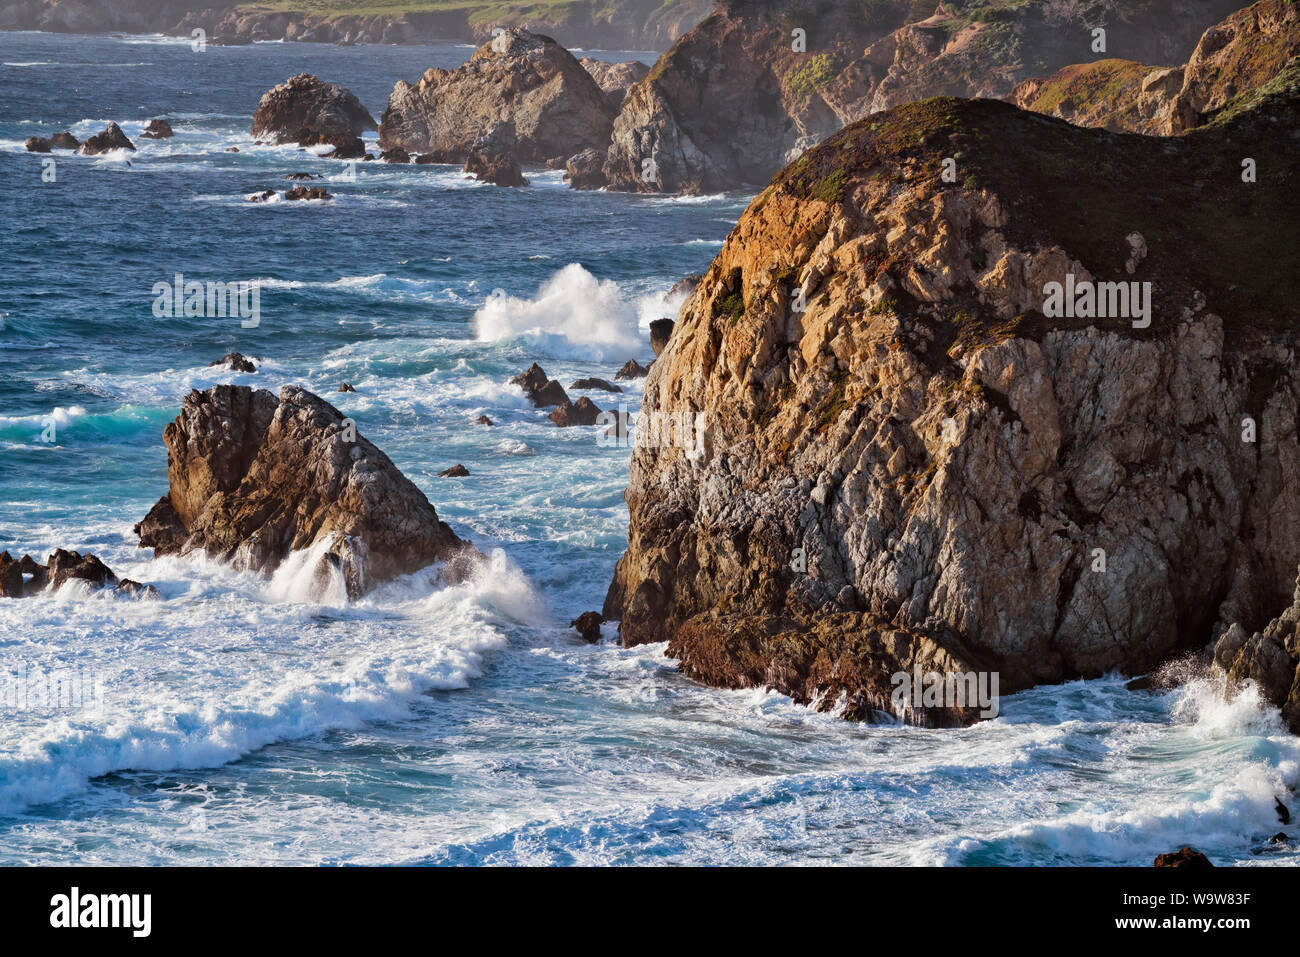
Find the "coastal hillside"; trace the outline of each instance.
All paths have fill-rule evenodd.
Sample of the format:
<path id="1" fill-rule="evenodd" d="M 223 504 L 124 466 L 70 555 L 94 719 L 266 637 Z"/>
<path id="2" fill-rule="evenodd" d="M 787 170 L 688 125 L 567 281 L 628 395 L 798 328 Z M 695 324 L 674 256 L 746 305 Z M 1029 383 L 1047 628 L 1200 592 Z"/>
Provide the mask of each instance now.
<path id="1" fill-rule="evenodd" d="M 1183 62 L 1205 29 L 1239 7 L 1237 0 L 1195 0 L 1191 2 L 1094 0 L 1069 4 L 1037 0 L 944 0 L 874 0 L 828 5 L 772 0 L 727 0 L 662 55 L 646 78 L 629 92 L 616 125 L 604 169 L 605 181 L 614 188 L 650 192 L 707 192 L 765 183 L 784 164 L 826 136 L 872 112 L 937 95 L 1006 97 L 1019 81 L 1076 63 L 1118 57 L 1150 62 Z M 1096 29 L 1105 31 L 1099 51 Z"/>
<path id="2" fill-rule="evenodd" d="M 246 43 L 261 40 L 288 40 L 330 43 L 420 43 L 451 40 L 479 43 L 491 36 L 493 29 L 522 28 L 545 33 L 567 46 L 660 50 L 667 47 L 708 13 L 710 0 L 465 0 L 264 0 L 260 2 L 197 2 L 193 0 L 5 0 L 0 3 L 0 29 L 37 29 L 57 32 L 96 33 L 115 31 L 188 35 L 196 28 L 203 28 L 213 43 Z"/>
<path id="3" fill-rule="evenodd" d="M 1238 643 L 1290 606 L 1300 555 L 1300 447 L 1295 354 L 1300 292 L 1287 252 L 1300 247 L 1293 132 L 1300 106 L 1297 65 L 1185 136 L 1164 140 L 1085 129 L 992 100 L 933 99 L 898 107 L 853 124 L 787 166 L 750 205 L 678 318 L 676 331 L 646 380 L 645 411 L 695 421 L 699 442 L 639 446 L 631 462 L 629 544 L 604 603 L 627 645 L 667 640 L 684 673 L 722 687 L 764 686 L 857 718 L 888 707 L 888 674 L 912 669 L 1000 671 L 1003 692 L 1116 670 L 1140 675 L 1183 650 L 1204 647 L 1236 622 Z M 931 713 L 912 720 L 962 721 L 970 715 Z"/>

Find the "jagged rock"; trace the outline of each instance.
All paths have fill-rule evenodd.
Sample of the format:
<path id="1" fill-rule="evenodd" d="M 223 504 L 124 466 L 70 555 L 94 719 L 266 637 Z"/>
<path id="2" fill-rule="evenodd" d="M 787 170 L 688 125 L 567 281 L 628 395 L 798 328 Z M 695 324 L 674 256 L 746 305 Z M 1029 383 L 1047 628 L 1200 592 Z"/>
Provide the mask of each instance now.
<path id="1" fill-rule="evenodd" d="M 649 73 L 650 67 L 639 61 L 629 61 L 614 63 L 583 57 L 579 62 L 591 75 L 606 96 L 612 108 L 616 110 L 620 107 L 629 89 Z"/>
<path id="2" fill-rule="evenodd" d="M 90 137 L 79 145 L 77 152 L 82 155 L 97 155 L 119 149 L 125 149 L 131 151 L 137 150 L 115 122 L 110 121 L 104 131 Z"/>
<path id="3" fill-rule="evenodd" d="M 141 138 L 154 139 L 163 139 L 172 137 L 174 133 L 172 128 L 168 121 L 160 119 L 153 119 L 147 125 L 145 129 L 141 134 Z"/>
<path id="4" fill-rule="evenodd" d="M 652 350 L 657 358 L 666 347 L 674 329 L 675 322 L 669 318 L 662 318 L 650 322 L 650 339 Z"/>
<path id="5" fill-rule="evenodd" d="M 0 552 L 0 597 L 7 598 L 22 598 L 24 593 L 24 580 L 19 561 L 14 559 L 8 551 Z"/>
<path id="6" fill-rule="evenodd" d="M 209 367 L 226 366 L 235 372 L 246 373 L 257 373 L 257 367 L 253 362 L 238 352 L 232 352 L 227 354 L 220 359 L 209 363 Z"/>
<path id="7" fill-rule="evenodd" d="M 493 427 L 494 423 L 487 415 L 481 415 L 476 419 L 476 424 L 479 424 Z"/>
<path id="8" fill-rule="evenodd" d="M 601 626 L 605 620 L 598 612 L 588 611 L 581 614 L 569 624 L 589 643 L 597 643 L 601 637 Z"/>
<path id="9" fill-rule="evenodd" d="M 30 152 L 43 153 L 47 153 L 51 152 L 51 141 L 46 138 L 33 136 L 27 138 L 24 143 L 25 149 Z"/>
<path id="10" fill-rule="evenodd" d="M 20 573 L 32 576 L 25 584 L 25 593 L 30 594 L 43 589 L 48 585 L 49 579 L 47 566 L 37 563 L 30 555 L 24 554 L 19 563 Z"/>
<path id="11" fill-rule="evenodd" d="M 635 359 L 629 359 L 619 371 L 615 375 L 615 380 L 629 380 L 638 378 L 642 378 L 648 375 L 648 368 L 641 366 Z"/>
<path id="12" fill-rule="evenodd" d="M 1286 805 L 1282 803 L 1280 799 L 1275 798 L 1275 809 L 1278 815 L 1279 821 L 1284 825 L 1289 825 L 1291 822 L 1291 815 Z"/>
<path id="13" fill-rule="evenodd" d="M 459 463 L 439 473 L 439 477 L 466 477 L 470 475 L 469 470 Z"/>
<path id="14" fill-rule="evenodd" d="M 86 581 L 96 587 L 104 587 L 118 583 L 118 579 L 113 573 L 97 556 L 87 553 L 58 549 L 48 557 L 47 564 L 50 590 L 58 590 L 67 580 L 76 579 Z"/>
<path id="15" fill-rule="evenodd" d="M 317 571 L 322 574 L 341 573 L 349 597 L 356 597 L 380 582 L 444 561 L 452 578 L 468 573 L 479 553 L 441 521 L 423 493 L 335 407 L 299 387 L 285 386 L 278 395 L 242 386 L 223 385 L 187 394 L 180 415 L 163 430 L 168 452 L 169 491 L 136 529 L 142 547 L 154 547 L 156 555 L 197 550 L 252 570 L 271 571 L 294 550 L 321 549 Z"/>
<path id="16" fill-rule="evenodd" d="M 663 298 L 667 301 L 679 295 L 688 296 L 692 294 L 703 277 L 702 274 L 694 274 L 682 278 L 673 284 Z"/>
<path id="17" fill-rule="evenodd" d="M 253 137 L 279 143 L 296 141 L 303 146 L 304 130 L 332 141 L 336 137 L 350 142 L 364 131 L 377 129 L 376 123 L 354 94 L 337 84 L 325 83 L 312 74 L 303 73 L 292 77 L 263 95 L 254 115 L 251 130 Z"/>
<path id="18" fill-rule="evenodd" d="M 407 164 L 411 162 L 411 157 L 406 150 L 399 146 L 380 151 L 380 160 L 389 163 Z"/>
<path id="19" fill-rule="evenodd" d="M 256 193 L 250 194 L 246 197 L 247 202 L 260 203 L 265 202 L 273 198 L 276 194 L 274 190 L 267 189 Z"/>
<path id="20" fill-rule="evenodd" d="M 1300 363 L 1300 277 L 1268 249 L 1300 248 L 1300 198 L 1279 179 L 1239 185 L 1228 175 L 1206 200 L 1205 169 L 1235 170 L 1248 154 L 1263 168 L 1289 169 L 1300 84 L 1276 86 L 1241 110 L 1176 139 L 1123 136 L 1075 127 L 990 100 L 934 99 L 872 115 L 805 153 L 752 202 L 679 317 L 670 345 L 646 382 L 641 414 L 676 426 L 671 440 L 634 447 L 628 484 L 629 542 L 603 607 L 626 644 L 665 641 L 688 675 L 722 686 L 766 685 L 860 718 L 889 701 L 889 673 L 918 664 L 941 671 L 998 673 L 1001 694 L 1072 677 L 1147 673 L 1175 654 L 1203 646 L 1236 621 L 1249 636 L 1286 606 L 1300 563 Z M 1150 327 L 1134 328 L 1142 310 L 1096 317 L 1046 316 L 1049 283 L 1151 283 Z M 1125 267 L 1134 231 L 1146 237 L 1147 255 L 1131 277 Z M 962 179 L 946 184 L 943 159 L 961 155 Z M 1276 648 L 1248 657 L 1281 676 Z M 1256 233 L 1263 211 L 1282 230 L 1270 238 Z M 1257 442 L 1243 441 L 1243 417 L 1259 428 Z"/>
<path id="21" fill-rule="evenodd" d="M 412 152 L 446 155 L 445 163 L 465 161 L 476 139 L 499 122 L 512 122 L 516 131 L 518 161 L 542 163 L 555 155 L 570 155 L 588 147 L 602 148 L 607 144 L 614 115 L 606 97 L 591 76 L 569 52 L 549 38 L 512 27 L 480 46 L 468 62 L 453 71 L 432 67 L 413 85 L 399 80 L 391 94 L 379 128 L 381 149 L 400 147 Z"/>
<path id="22" fill-rule="evenodd" d="M 564 427 L 575 426 L 587 426 L 596 424 L 602 410 L 586 397 L 581 397 L 575 403 L 566 399 L 562 404 L 549 415 L 549 419 L 558 426 Z"/>
<path id="23" fill-rule="evenodd" d="M 116 593 L 143 600 L 160 600 L 161 594 L 153 584 L 145 584 L 129 579 L 123 579 L 116 586 L 114 590 Z"/>
<path id="24" fill-rule="evenodd" d="M 562 405 L 570 400 L 559 382 L 548 378 L 544 370 L 535 361 L 525 372 L 509 380 L 510 384 L 520 386 L 526 396 L 536 408 Z"/>
<path id="25" fill-rule="evenodd" d="M 614 385 L 603 379 L 594 377 L 586 377 L 574 381 L 569 388 L 574 389 L 596 389 L 613 393 L 621 393 L 623 389 Z"/>
<path id="26" fill-rule="evenodd" d="M 572 156 L 566 161 L 564 178 L 574 189 L 599 189 L 608 184 L 603 170 L 606 155 L 605 151 L 592 148 L 587 148 Z"/>
<path id="27" fill-rule="evenodd" d="M 296 186 L 284 192 L 284 199 L 291 201 L 318 200 L 327 200 L 332 198 L 332 194 L 328 193 L 324 187 L 310 187 Z"/>
<path id="28" fill-rule="evenodd" d="M 355 393 L 356 389 L 349 383 L 345 382 L 338 387 L 337 392 L 342 393 Z"/>
<path id="29" fill-rule="evenodd" d="M 54 134 L 49 140 L 51 147 L 55 149 L 76 150 L 79 145 L 78 141 L 70 132 L 65 131 Z"/>
<path id="30" fill-rule="evenodd" d="M 530 184 L 523 175 L 517 155 L 517 142 L 512 122 L 498 123 L 488 132 L 478 137 L 471 148 L 463 170 L 472 174 L 478 180 L 506 187 L 522 187 Z"/>
<path id="31" fill-rule="evenodd" d="M 292 181 L 309 181 L 322 178 L 321 176 L 309 173 L 310 172 L 295 172 L 293 173 L 287 174 L 285 178 Z"/>
<path id="32" fill-rule="evenodd" d="M 1238 622 L 1234 622 L 1217 640 L 1214 647 L 1214 661 L 1233 683 L 1253 681 L 1266 701 L 1280 708 L 1283 718 L 1294 733 L 1300 734 L 1300 610 L 1300 575 L 1298 573 L 1291 603 L 1259 631 L 1252 634 Z"/>
<path id="33" fill-rule="evenodd" d="M 1196 870 L 1211 869 L 1213 865 L 1206 856 L 1188 846 L 1184 846 L 1175 852 L 1158 855 L 1154 862 L 1154 867 L 1178 867 Z"/>

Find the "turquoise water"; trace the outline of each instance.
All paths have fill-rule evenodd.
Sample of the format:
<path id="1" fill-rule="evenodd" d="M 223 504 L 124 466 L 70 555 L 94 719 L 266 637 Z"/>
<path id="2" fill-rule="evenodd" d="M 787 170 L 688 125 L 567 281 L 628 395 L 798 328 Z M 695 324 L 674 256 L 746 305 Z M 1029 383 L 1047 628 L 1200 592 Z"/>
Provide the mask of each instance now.
<path id="1" fill-rule="evenodd" d="M 1271 801 L 1298 783 L 1300 747 L 1252 696 L 1225 700 L 1206 682 L 1157 697 L 1126 692 L 1120 679 L 1073 683 L 1003 699 L 1001 719 L 962 731 L 852 725 L 760 691 L 720 692 L 683 680 L 659 647 L 586 646 L 566 625 L 579 612 L 599 606 L 626 537 L 627 450 L 598 446 L 595 429 L 556 429 L 506 381 L 535 359 L 565 384 L 582 375 L 610 378 L 628 357 L 648 361 L 647 322 L 677 310 L 663 295 L 679 277 L 705 269 L 750 197 L 734 194 L 685 199 L 568 191 L 557 172 L 530 171 L 531 189 L 503 190 L 467 181 L 456 168 L 359 164 L 353 183 L 342 166 L 294 148 L 254 146 L 247 132 L 260 93 L 304 69 L 352 88 L 377 118 L 394 81 L 467 59 L 468 46 L 334 48 L 283 43 L 192 51 L 173 40 L 0 33 L 0 250 L 0 548 L 43 556 L 57 546 L 94 550 L 119 574 L 157 585 L 160 603 L 70 592 L 0 604 L 0 863 L 387 863 L 1140 863 L 1190 841 L 1220 862 L 1294 863 L 1294 850 L 1263 845 L 1278 828 Z M 425 491 L 443 518 L 493 557 L 488 574 L 448 590 L 417 573 L 349 605 L 318 600 L 288 571 L 268 580 L 195 559 L 153 559 L 135 548 L 131 527 L 168 487 L 161 433 L 187 391 L 229 381 L 270 388 L 297 382 L 333 401 Z M 155 319 L 152 287 L 178 273 L 203 281 L 262 280 L 260 326 L 244 330 L 236 319 Z M 42 157 L 23 151 L 22 140 L 68 128 L 82 138 L 117 120 L 140 152 L 91 158 L 55 153 L 57 181 L 42 182 Z M 324 173 L 333 202 L 250 204 L 243 198 L 299 170 Z M 72 677 L 89 706 L 55 706 L 41 695 L 41 676 Z M 258 373 L 232 375 L 207 365 L 232 349 L 260 359 Z M 155 116 L 172 122 L 175 139 L 144 141 L 137 134 Z M 640 402 L 638 382 L 623 397 L 589 394 L 603 408 Z M 457 461 L 471 470 L 467 480 L 436 477 Z"/>

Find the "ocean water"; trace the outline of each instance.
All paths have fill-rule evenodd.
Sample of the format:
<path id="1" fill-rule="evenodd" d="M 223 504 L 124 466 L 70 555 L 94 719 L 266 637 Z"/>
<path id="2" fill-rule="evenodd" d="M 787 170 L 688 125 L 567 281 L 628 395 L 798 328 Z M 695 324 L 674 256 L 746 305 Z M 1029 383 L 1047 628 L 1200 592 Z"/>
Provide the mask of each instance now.
<path id="1" fill-rule="evenodd" d="M 304 69 L 352 88 L 377 118 L 394 81 L 467 59 L 468 46 L 335 48 L 281 43 L 194 51 L 176 40 L 0 33 L 0 548 L 43 556 L 58 546 L 97 552 L 119 575 L 156 584 L 162 601 L 131 601 L 76 590 L 0 604 L 0 863 L 857 864 L 1142 864 L 1187 842 L 1224 864 L 1296 863 L 1296 847 L 1265 843 L 1280 828 L 1272 804 L 1298 785 L 1300 746 L 1250 691 L 1230 698 L 1202 679 L 1165 694 L 1129 693 L 1118 676 L 1004 697 L 1000 718 L 963 731 L 851 724 L 761 691 L 717 691 L 683 679 L 659 647 L 586 646 L 566 623 L 600 603 L 626 538 L 627 449 L 600 447 L 594 428 L 555 429 L 505 381 L 536 359 L 560 381 L 613 374 L 626 358 L 649 359 L 646 324 L 677 309 L 663 295 L 676 279 L 705 268 L 750 197 L 730 194 L 687 199 L 570 192 L 557 172 L 531 171 L 532 188 L 511 191 L 469 182 L 456 168 L 358 164 L 357 174 L 294 147 L 254 146 L 247 130 L 261 92 Z M 492 557 L 478 581 L 442 589 L 421 573 L 383 586 L 355 605 L 312 593 L 291 563 L 269 580 L 194 558 L 153 560 L 135 547 L 131 528 L 168 487 L 161 433 L 187 391 L 227 380 L 271 389 L 297 382 L 333 401 L 425 491 L 444 519 Z M 263 280 L 260 326 L 246 330 L 234 319 L 156 319 L 151 288 L 179 273 L 203 281 Z M 55 183 L 22 140 L 67 128 L 82 138 L 117 120 L 140 152 L 89 158 L 55 152 Z M 323 173 L 331 202 L 250 204 L 243 198 L 300 170 Z M 232 349 L 260 359 L 257 373 L 232 375 L 207 365 Z M 137 138 L 150 118 L 167 117 L 177 136 L 161 142 Z M 590 393 L 599 406 L 638 408 L 639 382 L 620 397 Z M 470 478 L 436 477 L 459 461 Z"/>

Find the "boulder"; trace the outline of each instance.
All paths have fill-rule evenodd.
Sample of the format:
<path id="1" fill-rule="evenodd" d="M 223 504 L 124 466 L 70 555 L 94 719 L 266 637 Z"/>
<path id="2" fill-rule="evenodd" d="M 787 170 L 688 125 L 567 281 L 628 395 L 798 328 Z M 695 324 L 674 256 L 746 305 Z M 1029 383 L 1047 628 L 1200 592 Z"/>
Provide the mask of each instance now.
<path id="1" fill-rule="evenodd" d="M 588 398 L 582 397 L 575 402 L 566 400 L 549 415 L 549 419 L 558 426 L 562 427 L 595 425 L 603 411 Z"/>
<path id="2" fill-rule="evenodd" d="M 114 589 L 115 593 L 138 599 L 149 600 L 160 600 L 161 594 L 153 584 L 145 584 L 129 579 L 122 579 Z"/>
<path id="3" fill-rule="evenodd" d="M 306 172 L 295 172 L 293 173 L 287 174 L 285 178 L 292 181 L 309 181 L 322 178 L 320 175 L 313 174 Z"/>
<path id="4" fill-rule="evenodd" d="M 470 474 L 469 470 L 459 463 L 439 473 L 439 477 L 468 477 Z"/>
<path id="5" fill-rule="evenodd" d="M 156 555 L 199 551 L 244 568 L 270 572 L 293 552 L 311 550 L 319 575 L 341 575 L 349 597 L 355 598 L 379 583 L 442 561 L 450 581 L 472 570 L 479 553 L 441 521 L 425 496 L 380 450 L 357 432 L 355 425 L 330 404 L 301 388 L 288 385 L 275 394 L 242 386 L 223 385 L 187 394 L 179 416 L 163 430 L 168 454 L 169 490 L 136 528 L 141 547 L 153 547 Z"/>
<path id="6" fill-rule="evenodd" d="M 493 420 L 486 415 L 481 415 L 476 419 L 476 424 L 479 424 L 489 426 L 493 426 L 494 424 Z"/>
<path id="7" fill-rule="evenodd" d="M 497 124 L 488 132 L 477 138 L 471 148 L 463 170 L 472 174 L 478 180 L 506 187 L 522 187 L 528 185 L 528 180 L 523 177 L 517 154 L 517 143 L 512 122 Z"/>
<path id="8" fill-rule="evenodd" d="M 619 371 L 615 375 L 615 380 L 628 380 L 642 378 L 648 375 L 648 368 L 641 366 L 635 359 L 629 359 Z"/>
<path id="9" fill-rule="evenodd" d="M 574 381 L 569 388 L 574 389 L 595 389 L 613 393 L 621 393 L 623 389 L 614 385 L 603 379 L 594 377 L 586 377 Z"/>
<path id="10" fill-rule="evenodd" d="M 54 134 L 49 140 L 51 147 L 55 149 L 76 150 L 79 145 L 78 141 L 70 132 L 65 131 Z"/>
<path id="11" fill-rule="evenodd" d="M 24 580 L 19 561 L 14 559 L 8 551 L 0 552 L 0 597 L 9 598 L 22 598 L 24 593 Z"/>
<path id="12" fill-rule="evenodd" d="M 442 162 L 464 162 L 478 137 L 500 123 L 513 123 L 517 139 L 517 159 L 522 163 L 542 163 L 557 155 L 570 155 L 588 147 L 603 148 L 608 141 L 614 114 L 604 93 L 575 57 L 553 40 L 514 27 L 484 42 L 466 63 L 451 71 L 432 67 L 414 84 L 399 80 L 391 94 L 379 128 L 380 149 L 400 147 L 408 151 L 446 156 Z"/>
<path id="13" fill-rule="evenodd" d="M 562 405 L 570 400 L 559 382 L 548 378 L 544 370 L 535 361 L 525 372 L 511 379 L 510 384 L 519 386 L 536 408 Z"/>
<path id="14" fill-rule="evenodd" d="M 337 392 L 342 393 L 355 393 L 356 389 L 349 383 L 345 382 L 338 387 Z"/>
<path id="15" fill-rule="evenodd" d="M 267 189 L 256 193 L 250 194 L 245 199 L 250 202 L 259 203 L 265 202 L 273 198 L 276 194 L 274 190 Z"/>
<path id="16" fill-rule="evenodd" d="M 163 139 L 172 137 L 174 133 L 172 128 L 168 121 L 160 119 L 153 119 L 147 125 L 145 129 L 141 134 L 141 138 L 154 139 Z"/>
<path id="17" fill-rule="evenodd" d="M 1198 870 L 1212 869 L 1213 865 L 1205 855 L 1188 846 L 1184 846 L 1177 851 L 1159 855 L 1155 858 L 1154 866 L 1160 868 L 1171 867 Z"/>
<path id="18" fill-rule="evenodd" d="M 581 614 L 569 624 L 589 643 L 597 643 L 601 637 L 601 626 L 605 620 L 600 613 L 593 611 L 588 611 Z"/>
<path id="19" fill-rule="evenodd" d="M 24 143 L 25 149 L 30 152 L 43 153 L 49 153 L 51 150 L 51 141 L 46 138 L 33 136 L 27 138 Z"/>
<path id="20" fill-rule="evenodd" d="M 332 194 L 328 193 L 324 187 L 309 187 L 297 186 L 285 191 L 284 198 L 290 201 L 321 200 L 327 200 L 332 198 Z"/>
<path id="21" fill-rule="evenodd" d="M 604 187 L 607 183 L 603 168 L 606 151 L 594 148 L 587 148 L 569 158 L 565 164 L 564 178 L 574 189 L 598 189 Z"/>
<path id="22" fill-rule="evenodd" d="M 135 151 L 137 150 L 115 122 L 110 121 L 103 131 L 90 137 L 79 145 L 77 152 L 82 155 L 96 155 L 120 149 Z"/>
<path id="23" fill-rule="evenodd" d="M 220 359 L 209 363 L 209 367 L 224 366 L 229 367 L 232 371 L 242 373 L 257 373 L 257 367 L 253 362 L 238 352 L 232 352 L 227 354 Z"/>
<path id="24" fill-rule="evenodd" d="M 667 318 L 661 318 L 650 322 L 650 341 L 652 349 L 657 358 L 666 347 L 674 329 L 674 320 Z"/>
<path id="25" fill-rule="evenodd" d="M 314 75 L 303 73 L 292 77 L 263 94 L 254 116 L 251 131 L 254 138 L 279 143 L 297 141 L 301 146 L 304 131 L 327 137 L 358 138 L 362 132 L 376 130 L 376 123 L 352 92 L 338 85 L 322 81 Z"/>
<path id="26" fill-rule="evenodd" d="M 67 581 L 73 579 L 85 581 L 96 587 L 104 587 L 118 583 L 118 579 L 106 565 L 94 554 L 58 549 L 48 557 L 47 564 L 50 590 L 57 590 Z"/>

